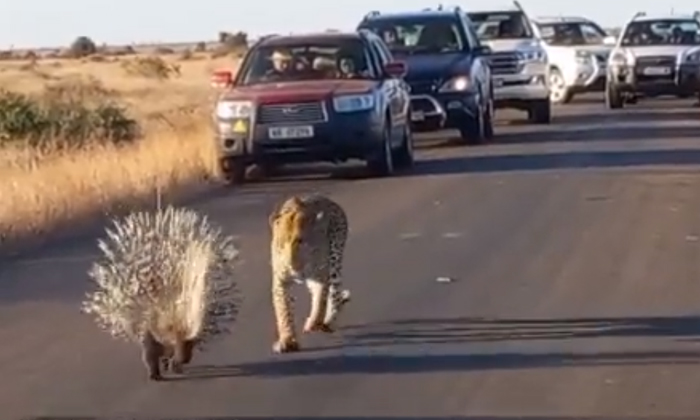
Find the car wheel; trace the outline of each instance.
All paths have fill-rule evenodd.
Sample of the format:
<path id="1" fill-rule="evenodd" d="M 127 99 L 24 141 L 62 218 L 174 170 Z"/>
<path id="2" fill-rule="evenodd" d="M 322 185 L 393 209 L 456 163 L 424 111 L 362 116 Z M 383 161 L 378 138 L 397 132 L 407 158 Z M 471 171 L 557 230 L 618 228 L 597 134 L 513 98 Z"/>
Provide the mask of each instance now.
<path id="1" fill-rule="evenodd" d="M 549 74 L 550 88 L 550 101 L 555 104 L 564 104 L 569 103 L 573 99 L 573 95 L 567 87 L 563 76 L 559 69 L 552 69 Z"/>
<path id="2" fill-rule="evenodd" d="M 533 101 L 530 106 L 528 110 L 528 119 L 531 123 L 538 124 L 549 124 L 551 121 L 551 103 L 549 99 L 541 100 Z"/>
<path id="3" fill-rule="evenodd" d="M 390 139 L 390 129 L 387 121 L 387 125 L 385 128 L 381 146 L 379 150 L 373 154 L 374 155 L 367 160 L 367 166 L 372 176 L 378 176 L 380 177 L 392 175 L 394 171 L 393 152 L 392 154 Z"/>
<path id="4" fill-rule="evenodd" d="M 483 120 L 484 122 L 484 137 L 487 141 L 493 139 L 494 135 L 494 126 L 493 122 L 494 116 L 494 106 L 492 97 L 488 99 L 488 104 L 485 110 L 485 115 Z"/>
<path id="5" fill-rule="evenodd" d="M 409 168 L 413 166 L 414 160 L 414 148 L 412 130 L 408 121 L 404 126 L 402 143 L 400 148 L 396 151 L 392 157 L 396 167 L 399 168 Z"/>
<path id="6" fill-rule="evenodd" d="M 623 108 L 624 102 L 622 96 L 618 90 L 617 90 L 613 84 L 607 82 L 606 86 L 605 95 L 606 107 L 609 109 L 618 109 Z"/>
<path id="7" fill-rule="evenodd" d="M 234 158 L 225 158 L 220 161 L 220 172 L 222 180 L 226 186 L 232 186 L 241 184 L 246 181 L 246 175 L 247 165 L 241 160 Z"/>
<path id="8" fill-rule="evenodd" d="M 474 116 L 467 119 L 459 129 L 460 133 L 461 143 L 467 145 L 478 145 L 484 143 L 485 139 L 484 130 L 484 112 L 483 107 L 479 104 Z"/>

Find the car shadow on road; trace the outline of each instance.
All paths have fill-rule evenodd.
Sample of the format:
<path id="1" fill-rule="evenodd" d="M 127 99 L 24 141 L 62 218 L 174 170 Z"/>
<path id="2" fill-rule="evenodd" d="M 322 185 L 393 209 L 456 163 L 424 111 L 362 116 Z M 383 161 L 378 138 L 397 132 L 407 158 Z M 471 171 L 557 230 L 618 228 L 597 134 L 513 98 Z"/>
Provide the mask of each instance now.
<path id="1" fill-rule="evenodd" d="M 638 127 L 624 126 L 605 126 L 599 123 L 591 124 L 590 128 L 573 130 L 565 126 L 549 128 L 541 131 L 511 132 L 496 133 L 493 144 L 530 144 L 560 142 L 593 142 L 631 140 L 637 141 L 650 140 L 697 139 L 700 135 L 700 126 L 657 126 L 642 125 Z"/>
<path id="2" fill-rule="evenodd" d="M 534 416 L 530 415 L 506 416 L 476 415 L 461 415 L 448 417 L 438 416 L 332 416 L 296 416 L 292 417 L 282 416 L 263 416 L 247 417 L 243 416 L 229 417 L 216 417 L 217 420 L 640 420 L 640 416 L 600 416 L 596 415 L 592 416 L 569 416 L 565 415 L 551 416 Z M 644 415 L 643 420 L 696 420 L 698 417 L 658 416 L 648 416 Z M 198 417 L 178 417 L 179 420 L 199 420 L 207 416 L 200 416 Z M 29 420 L 48 420 L 48 418 L 35 418 Z"/>
<path id="3" fill-rule="evenodd" d="M 564 169 L 623 168 L 649 166 L 669 166 L 696 165 L 700 163 L 700 148 L 694 149 L 617 151 L 580 151 L 533 154 L 535 153 L 517 154 L 489 155 L 480 156 L 435 158 L 417 162 L 413 171 L 401 175 L 405 177 L 431 175 L 451 175 L 456 174 L 528 171 L 560 170 Z"/>

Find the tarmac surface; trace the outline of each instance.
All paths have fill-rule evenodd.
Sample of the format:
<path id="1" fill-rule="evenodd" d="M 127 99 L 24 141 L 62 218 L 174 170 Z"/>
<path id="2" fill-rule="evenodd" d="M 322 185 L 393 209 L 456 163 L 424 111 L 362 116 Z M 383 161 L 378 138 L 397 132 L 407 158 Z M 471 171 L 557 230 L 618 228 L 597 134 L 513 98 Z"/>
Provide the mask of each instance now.
<path id="1" fill-rule="evenodd" d="M 493 144 L 475 147 L 446 146 L 426 139 L 413 172 L 382 180 L 358 177 L 356 167 L 340 168 L 330 177 L 315 169 L 294 169 L 284 176 L 222 192 L 194 206 L 239 238 L 243 261 L 237 270 L 245 301 L 234 334 L 217 342 L 209 352 L 198 354 L 184 377 L 161 383 L 147 382 L 136 346 L 114 341 L 78 309 L 88 285 L 86 271 L 96 251 L 94 240 L 60 244 L 19 260 L 4 261 L 0 270 L 0 417 L 10 419 L 31 415 L 116 416 L 185 418 L 258 416 L 270 418 L 391 418 L 536 419 L 669 419 L 700 414 L 700 146 L 700 110 L 687 101 L 654 100 L 617 111 L 606 111 L 599 97 L 557 108 L 551 126 L 524 125 L 522 113 L 503 112 Z M 344 278 L 353 295 L 335 335 L 301 335 L 302 353 L 272 355 L 274 332 L 270 295 L 268 214 L 278 201 L 291 194 L 314 191 L 328 193 L 347 208 L 351 224 Z M 294 290 L 299 302 L 298 329 L 306 314 L 307 292 L 301 285 Z"/>

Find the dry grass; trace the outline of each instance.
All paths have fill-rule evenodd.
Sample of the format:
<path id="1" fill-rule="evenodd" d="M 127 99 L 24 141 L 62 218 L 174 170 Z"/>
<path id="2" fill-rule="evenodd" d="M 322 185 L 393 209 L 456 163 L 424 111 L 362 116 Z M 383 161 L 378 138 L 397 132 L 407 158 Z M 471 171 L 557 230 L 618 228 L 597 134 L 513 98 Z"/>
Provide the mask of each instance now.
<path id="1" fill-rule="evenodd" d="M 209 76 L 214 69 L 237 66 L 235 59 L 198 57 L 182 60 L 174 56 L 166 59 L 179 66 L 179 77 L 161 81 L 128 74 L 122 61 L 134 59 L 129 57 L 108 57 L 101 61 L 49 60 L 34 62 L 0 62 L 0 84 L 22 92 L 39 92 L 46 83 L 90 75 L 96 78 L 107 88 L 115 91 L 121 101 L 128 105 L 132 114 L 143 124 L 146 135 L 142 141 L 127 147 L 102 146 L 67 152 L 40 151 L 29 149 L 0 149 L 0 194 L 3 204 L 0 208 L 0 236 L 47 231 L 58 222 L 65 222 L 117 206 L 154 193 L 200 180 L 214 171 L 209 111 L 214 93 L 209 88 Z"/>

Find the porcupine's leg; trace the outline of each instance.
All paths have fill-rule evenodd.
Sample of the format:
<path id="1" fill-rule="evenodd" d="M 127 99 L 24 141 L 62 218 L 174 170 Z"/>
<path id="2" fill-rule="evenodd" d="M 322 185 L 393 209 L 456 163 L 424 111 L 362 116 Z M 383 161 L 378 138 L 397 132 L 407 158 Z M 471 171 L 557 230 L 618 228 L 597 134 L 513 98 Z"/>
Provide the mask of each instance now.
<path id="1" fill-rule="evenodd" d="M 277 339 L 273 345 L 273 351 L 277 353 L 284 353 L 299 351 L 299 346 L 295 330 L 290 291 L 292 283 L 289 273 L 285 270 L 273 271 L 272 298 L 276 321 L 277 333 Z"/>
<path id="2" fill-rule="evenodd" d="M 142 359 L 147 371 L 149 379 L 156 381 L 162 380 L 161 368 L 160 364 L 165 352 L 164 346 L 158 342 L 152 334 L 149 332 L 145 334 L 142 340 Z"/>
<path id="3" fill-rule="evenodd" d="M 194 340 L 184 340 L 175 344 L 173 350 L 173 354 L 170 360 L 170 370 L 174 373 L 179 374 L 183 373 L 183 365 L 189 364 L 191 361 L 193 353 L 194 345 L 195 344 Z"/>

